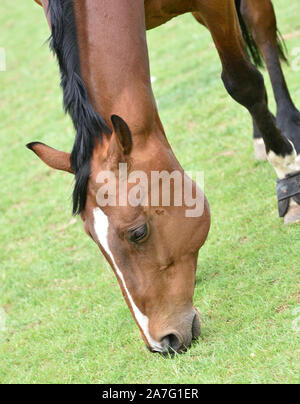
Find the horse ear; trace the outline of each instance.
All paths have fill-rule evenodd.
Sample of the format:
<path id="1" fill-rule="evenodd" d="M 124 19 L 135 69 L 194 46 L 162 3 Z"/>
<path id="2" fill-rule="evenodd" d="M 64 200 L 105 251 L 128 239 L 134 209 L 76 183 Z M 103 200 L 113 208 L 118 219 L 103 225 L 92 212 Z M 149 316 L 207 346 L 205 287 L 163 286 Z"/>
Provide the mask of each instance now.
<path id="1" fill-rule="evenodd" d="M 31 150 L 46 164 L 52 168 L 59 170 L 65 171 L 70 173 L 74 173 L 71 167 L 70 154 L 65 152 L 59 151 L 44 144 L 39 142 L 33 142 L 26 145 L 27 148 Z"/>
<path id="2" fill-rule="evenodd" d="M 124 155 L 130 155 L 132 148 L 132 139 L 131 132 L 128 126 L 124 120 L 120 117 L 116 115 L 112 115 L 111 120 L 113 125 L 114 133 L 116 134 Z"/>

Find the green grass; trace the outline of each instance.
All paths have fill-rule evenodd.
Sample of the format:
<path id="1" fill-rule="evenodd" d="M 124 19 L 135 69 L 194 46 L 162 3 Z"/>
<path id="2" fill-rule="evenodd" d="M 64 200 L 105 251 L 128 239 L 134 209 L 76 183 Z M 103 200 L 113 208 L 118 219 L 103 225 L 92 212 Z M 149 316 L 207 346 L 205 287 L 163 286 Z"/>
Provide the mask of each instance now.
<path id="1" fill-rule="evenodd" d="M 57 66 L 44 43 L 49 34 L 42 10 L 32 2 L 2 0 L 0 7 L 0 46 L 7 50 L 7 72 L 0 72 L 0 244 L 0 311 L 6 313 L 6 330 L 0 331 L 0 383 L 291 383 L 300 382 L 299 355 L 299 333 L 293 330 L 294 310 L 300 306 L 300 240 L 300 227 L 284 227 L 277 215 L 275 192 L 275 175 L 270 165 L 254 163 L 250 119 L 247 112 L 232 101 L 226 93 L 220 79 L 221 66 L 209 34 L 187 14 L 148 34 L 152 75 L 157 79 L 153 85 L 161 116 L 172 147 L 186 170 L 205 170 L 206 193 L 210 202 L 213 222 L 209 238 L 199 257 L 195 305 L 201 310 L 203 321 L 203 336 L 186 354 L 168 360 L 147 352 L 113 275 L 95 245 L 85 236 L 80 221 L 71 219 L 72 176 L 48 169 L 24 147 L 28 141 L 39 140 L 67 151 L 71 149 L 74 133 L 70 121 L 62 112 Z M 288 35 L 287 45 L 290 50 L 300 45 L 299 0 L 291 0 L 287 8 L 285 0 L 276 0 L 276 4 L 281 32 Z M 285 66 L 286 76 L 296 103 L 300 106 L 299 73 Z M 271 96 L 271 107 L 274 111 L 274 102 Z"/>

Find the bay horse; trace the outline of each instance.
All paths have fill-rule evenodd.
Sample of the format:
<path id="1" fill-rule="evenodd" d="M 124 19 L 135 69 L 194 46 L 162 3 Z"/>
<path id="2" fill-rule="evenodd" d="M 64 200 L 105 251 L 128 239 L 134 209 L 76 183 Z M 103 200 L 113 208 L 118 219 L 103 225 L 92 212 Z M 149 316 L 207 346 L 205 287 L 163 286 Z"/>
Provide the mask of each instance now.
<path id="1" fill-rule="evenodd" d="M 186 174 L 176 158 L 167 140 L 158 112 L 151 86 L 146 30 L 157 26 L 178 15 L 185 13 L 197 13 L 211 33 L 223 65 L 222 77 L 226 88 L 232 97 L 249 110 L 265 142 L 268 158 L 288 193 L 288 211 L 291 197 L 295 198 L 295 204 L 300 203 L 299 196 L 290 193 L 291 184 L 298 176 L 295 147 L 276 126 L 267 106 L 263 77 L 251 63 L 246 53 L 234 0 L 100 0 L 35 0 L 43 6 L 51 31 L 51 47 L 57 57 L 60 69 L 65 108 L 72 118 L 76 131 L 72 153 L 62 152 L 36 141 L 27 145 L 48 166 L 71 173 L 75 176 L 73 199 L 73 214 L 80 214 L 86 232 L 99 247 L 115 273 L 125 299 L 149 351 L 165 354 L 184 351 L 201 332 L 200 316 L 193 304 L 193 300 L 198 254 L 206 240 L 210 229 L 210 212 L 208 203 L 202 192 Z M 118 184 L 116 194 L 120 189 L 120 184 L 126 184 L 128 195 L 134 185 L 122 177 L 120 168 L 124 163 L 128 173 L 143 172 L 149 185 L 141 190 L 146 198 L 152 191 L 151 176 L 153 172 L 180 173 L 193 191 L 195 205 L 200 198 L 204 207 L 198 216 L 188 218 L 186 211 L 190 204 L 175 205 L 175 181 L 169 183 L 173 201 L 169 204 L 122 204 L 99 206 L 98 193 L 103 184 L 98 177 L 105 172 L 112 173 Z"/>

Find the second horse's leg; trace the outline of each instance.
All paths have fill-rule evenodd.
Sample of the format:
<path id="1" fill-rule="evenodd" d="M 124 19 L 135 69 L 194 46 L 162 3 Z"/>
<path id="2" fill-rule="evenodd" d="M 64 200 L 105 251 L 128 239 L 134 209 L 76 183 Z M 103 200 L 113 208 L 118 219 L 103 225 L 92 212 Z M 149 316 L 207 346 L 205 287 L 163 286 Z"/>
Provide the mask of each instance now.
<path id="1" fill-rule="evenodd" d="M 197 6 L 202 18 L 211 33 L 220 56 L 223 68 L 222 78 L 229 94 L 238 102 L 249 110 L 264 140 L 269 162 L 273 165 L 278 177 L 281 181 L 279 191 L 280 200 L 279 207 L 280 215 L 285 217 L 285 223 L 294 223 L 300 221 L 300 174 L 296 175 L 300 168 L 296 160 L 297 155 L 293 145 L 281 132 L 276 126 L 267 105 L 266 92 L 262 75 L 250 62 L 245 53 L 245 49 L 240 29 L 234 0 L 222 1 L 224 0 L 197 0 Z"/>
<path id="2" fill-rule="evenodd" d="M 284 135 L 293 142 L 300 159 L 300 113 L 297 109 L 292 99 L 287 86 L 282 69 L 279 56 L 281 52 L 278 42 L 277 33 L 277 25 L 276 18 L 273 6 L 271 0 L 241 0 L 241 13 L 253 37 L 260 49 L 267 66 L 268 71 L 271 79 L 277 106 L 277 114 L 276 121 L 277 125 Z"/>
<path id="3" fill-rule="evenodd" d="M 263 139 L 259 130 L 257 126 L 253 120 L 253 129 L 254 145 L 254 149 L 255 159 L 260 161 L 264 161 L 267 160 L 265 145 Z M 193 15 L 197 21 L 201 24 L 205 26 L 205 22 L 199 12 L 194 12 Z M 274 119 L 275 121 L 275 116 Z"/>

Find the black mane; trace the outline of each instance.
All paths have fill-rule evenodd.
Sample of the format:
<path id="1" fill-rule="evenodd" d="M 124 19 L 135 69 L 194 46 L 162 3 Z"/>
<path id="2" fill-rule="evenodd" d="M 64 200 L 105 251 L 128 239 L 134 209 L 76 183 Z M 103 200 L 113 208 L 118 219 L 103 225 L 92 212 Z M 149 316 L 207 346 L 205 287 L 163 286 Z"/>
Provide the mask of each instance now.
<path id="1" fill-rule="evenodd" d="M 103 133 L 112 133 L 104 120 L 93 108 L 89 100 L 87 89 L 81 77 L 80 70 L 80 62 L 73 0 L 49 0 L 49 8 L 52 30 L 52 34 L 50 40 L 50 47 L 57 57 L 61 74 L 61 86 L 63 90 L 63 102 L 65 111 L 70 114 L 76 131 L 76 135 L 71 156 L 71 165 L 75 175 L 75 185 L 73 193 L 73 214 L 79 214 L 85 207 L 87 191 L 87 185 L 90 173 L 90 162 L 96 138 L 101 142 Z"/>

